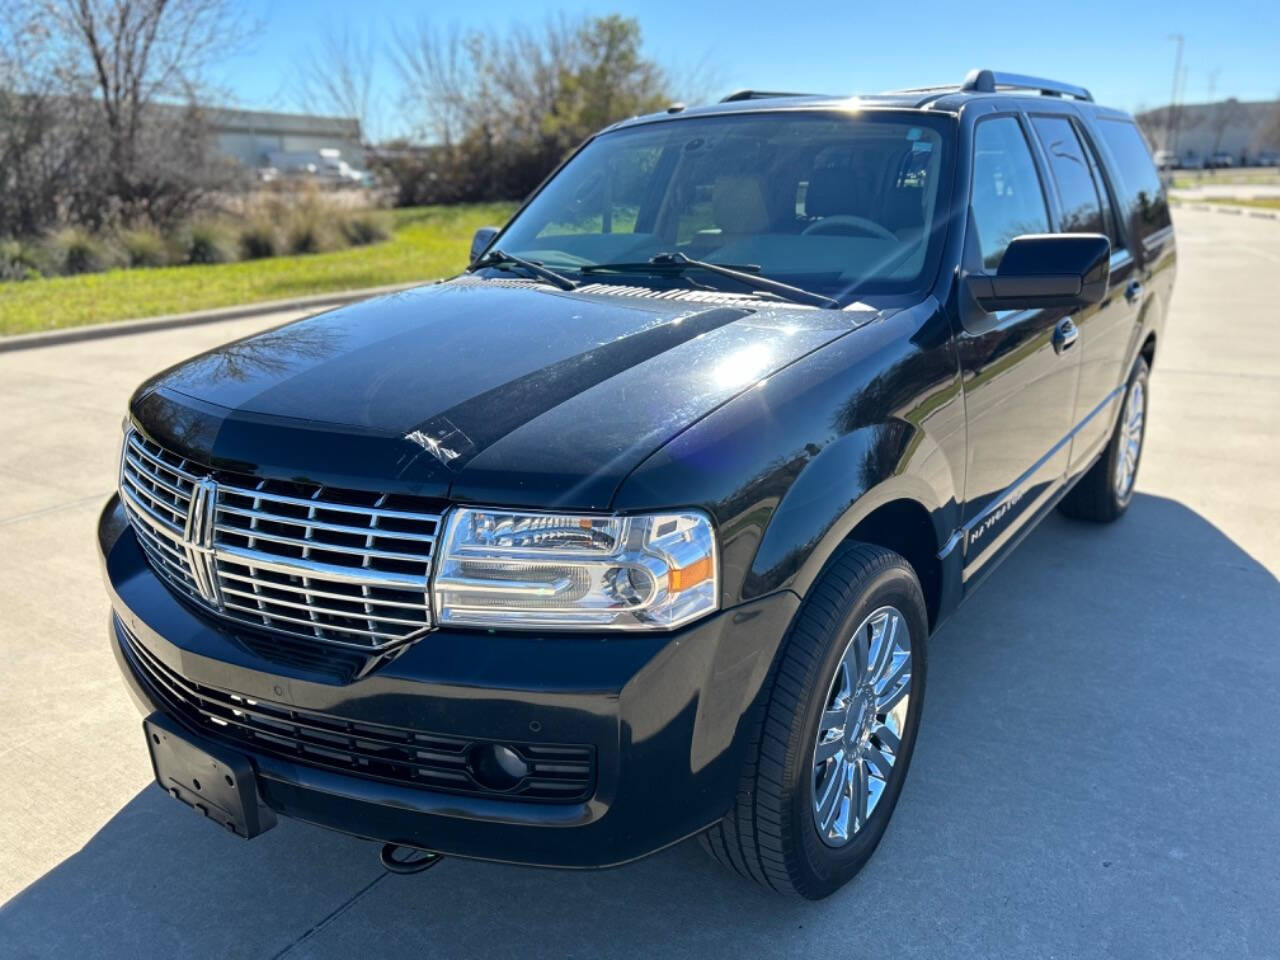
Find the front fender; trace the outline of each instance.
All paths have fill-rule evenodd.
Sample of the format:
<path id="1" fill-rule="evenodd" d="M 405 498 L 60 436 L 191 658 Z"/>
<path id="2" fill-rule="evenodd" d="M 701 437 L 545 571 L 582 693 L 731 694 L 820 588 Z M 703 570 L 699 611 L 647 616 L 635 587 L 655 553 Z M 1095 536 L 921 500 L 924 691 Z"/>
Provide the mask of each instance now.
<path id="1" fill-rule="evenodd" d="M 958 523 L 958 497 L 947 459 L 941 447 L 922 429 L 900 418 L 886 423 L 860 428 L 827 445 L 802 470 L 773 514 L 743 588 L 744 598 L 762 595 L 785 586 L 804 596 L 835 549 L 863 520 L 880 507 L 899 499 L 920 504 L 930 516 L 936 543 L 941 545 Z"/>
<path id="2" fill-rule="evenodd" d="M 802 594 L 842 538 L 875 507 L 901 497 L 916 502 L 931 514 L 941 543 L 956 524 L 958 492 L 963 486 L 965 435 L 962 387 L 946 318 L 933 300 L 870 322 L 773 375 L 700 421 L 650 456 L 620 487 L 612 506 L 627 513 L 684 505 L 706 510 L 716 522 L 720 540 L 723 603 L 728 606 L 789 587 Z"/>

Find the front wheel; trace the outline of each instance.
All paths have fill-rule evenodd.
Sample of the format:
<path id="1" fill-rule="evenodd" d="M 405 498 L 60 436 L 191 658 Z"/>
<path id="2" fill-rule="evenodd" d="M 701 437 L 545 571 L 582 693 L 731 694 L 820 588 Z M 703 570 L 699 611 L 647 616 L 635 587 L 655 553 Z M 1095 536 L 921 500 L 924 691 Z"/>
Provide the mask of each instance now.
<path id="1" fill-rule="evenodd" d="M 817 900 L 828 895 L 852 878 L 871 856 L 882 837 L 901 790 L 913 750 L 923 700 L 928 622 L 923 594 L 913 569 L 900 555 L 873 545 L 850 543 L 839 549 L 798 613 L 771 674 L 735 806 L 727 817 L 703 835 L 704 846 L 718 861 L 769 888 Z"/>
<path id="2" fill-rule="evenodd" d="M 1070 518 L 1104 523 L 1113 521 L 1123 514 L 1131 502 L 1143 448 L 1149 391 L 1149 368 L 1145 359 L 1139 356 L 1127 382 L 1121 414 L 1106 449 L 1101 457 L 1066 495 L 1059 504 L 1060 511 Z"/>

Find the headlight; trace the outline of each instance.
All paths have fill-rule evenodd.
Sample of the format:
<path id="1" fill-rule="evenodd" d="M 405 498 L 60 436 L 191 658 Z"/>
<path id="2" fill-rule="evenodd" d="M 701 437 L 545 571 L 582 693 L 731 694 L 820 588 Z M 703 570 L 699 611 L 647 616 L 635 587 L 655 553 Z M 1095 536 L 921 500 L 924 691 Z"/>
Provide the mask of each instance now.
<path id="1" fill-rule="evenodd" d="M 666 629 L 681 625 L 717 609 L 719 580 L 715 536 L 709 519 L 699 512 L 685 511 L 641 516 L 576 516 L 483 509 L 455 508 L 449 515 L 433 578 L 434 604 L 438 624 L 566 629 Z"/>

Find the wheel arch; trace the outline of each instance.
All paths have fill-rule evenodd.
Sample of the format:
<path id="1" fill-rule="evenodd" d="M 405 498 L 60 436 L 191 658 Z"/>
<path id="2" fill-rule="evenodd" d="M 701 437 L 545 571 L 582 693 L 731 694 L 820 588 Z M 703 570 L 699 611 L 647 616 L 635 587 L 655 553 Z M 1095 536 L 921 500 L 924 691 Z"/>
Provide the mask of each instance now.
<path id="1" fill-rule="evenodd" d="M 1126 378 L 1139 356 L 1146 360 L 1149 368 L 1153 366 L 1158 344 L 1162 336 L 1167 306 L 1167 298 L 1158 289 L 1145 298 L 1139 310 L 1135 334 L 1129 343 L 1124 372 Z"/>
<path id="2" fill-rule="evenodd" d="M 942 596 L 943 567 L 939 555 L 940 547 L 928 510 L 917 500 L 904 497 L 888 501 L 875 508 L 858 522 L 842 542 L 861 542 L 888 549 L 902 556 L 911 566 L 920 582 L 925 599 L 931 629 L 938 622 Z"/>
<path id="3" fill-rule="evenodd" d="M 1139 355 L 1145 359 L 1149 368 L 1153 367 L 1158 337 L 1157 332 L 1152 328 L 1146 335 L 1139 350 Z"/>
<path id="4" fill-rule="evenodd" d="M 950 607 L 950 569 L 939 554 L 959 519 L 958 495 L 948 470 L 929 469 L 945 460 L 942 452 L 924 432 L 902 420 L 856 430 L 831 446 L 806 466 L 775 510 L 760 545 L 743 593 L 749 597 L 785 586 L 805 597 L 839 546 L 852 540 L 872 544 L 901 554 L 914 568 L 925 593 L 931 629 Z"/>

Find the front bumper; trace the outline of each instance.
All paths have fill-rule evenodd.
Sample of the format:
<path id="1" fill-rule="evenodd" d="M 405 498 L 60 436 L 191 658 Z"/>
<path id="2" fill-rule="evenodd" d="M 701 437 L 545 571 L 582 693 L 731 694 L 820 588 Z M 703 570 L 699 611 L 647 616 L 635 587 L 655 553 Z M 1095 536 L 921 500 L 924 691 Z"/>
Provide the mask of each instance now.
<path id="1" fill-rule="evenodd" d="M 113 610 L 110 637 L 119 665 L 137 704 L 146 715 L 163 707 L 131 664 L 125 648 L 133 642 L 175 674 L 195 684 L 353 721 L 498 742 L 590 744 L 595 754 L 593 790 L 588 799 L 572 802 L 532 802 L 500 796 L 450 793 L 339 772 L 249 750 L 264 802 L 278 813 L 362 837 L 417 846 L 446 854 L 544 866 L 597 867 L 627 862 L 697 833 L 725 815 L 735 798 L 752 711 L 799 598 L 784 591 L 711 616 L 680 631 L 652 636 L 518 633 L 439 629 L 360 679 L 342 679 L 301 659 L 275 656 L 249 638 L 184 604 L 153 574 L 114 496 L 102 511 L 97 536 Z"/>

